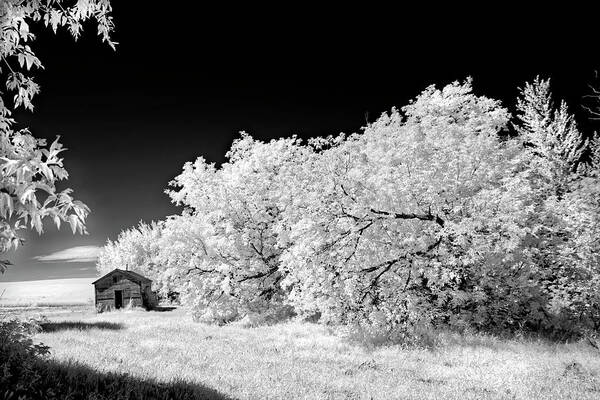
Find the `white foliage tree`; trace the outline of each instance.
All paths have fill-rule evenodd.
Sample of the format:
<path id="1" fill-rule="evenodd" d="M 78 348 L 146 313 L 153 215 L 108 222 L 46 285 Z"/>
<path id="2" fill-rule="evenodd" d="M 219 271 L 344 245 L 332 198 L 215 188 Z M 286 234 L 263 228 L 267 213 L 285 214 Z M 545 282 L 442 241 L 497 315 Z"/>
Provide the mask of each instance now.
<path id="1" fill-rule="evenodd" d="M 101 274 L 105 274 L 116 268 L 121 269 L 130 270 L 146 274 L 151 266 L 155 263 L 160 251 L 160 242 L 162 235 L 162 230 L 164 223 L 154 221 L 149 224 L 141 222 L 136 226 L 123 231 L 119 234 L 116 241 L 108 240 L 98 259 L 97 268 Z"/>
<path id="2" fill-rule="evenodd" d="M 176 267 L 180 278 L 189 282 L 188 289 L 195 292 L 194 308 L 198 317 L 210 320 L 227 320 L 257 312 L 285 312 L 285 292 L 281 285 L 284 273 L 280 268 L 280 257 L 283 250 L 278 239 L 280 235 L 282 214 L 288 206 L 293 189 L 287 182 L 294 167 L 302 164 L 308 150 L 300 146 L 295 138 L 277 140 L 266 143 L 255 140 L 243 132 L 241 137 L 235 141 L 227 155 L 228 161 L 218 168 L 200 158 L 193 163 L 186 164 L 183 171 L 172 183 L 174 189 L 168 191 L 174 202 L 186 207 L 187 211 L 181 218 L 188 218 L 197 226 L 193 240 L 185 241 L 190 247 L 188 260 L 181 258 L 175 263 L 168 264 Z"/>
<path id="3" fill-rule="evenodd" d="M 522 159 L 522 171 L 515 177 L 527 193 L 526 200 L 531 210 L 520 222 L 531 230 L 526 243 L 531 265 L 538 268 L 535 280 L 542 292 L 541 296 L 548 304 L 544 310 L 546 323 L 554 329 L 570 330 L 580 326 L 589 326 L 593 315 L 598 315 L 599 304 L 595 290 L 590 287 L 590 283 L 595 285 L 599 276 L 596 239 L 590 239 L 597 234 L 600 209 L 596 200 L 599 188 L 595 172 L 597 168 L 593 155 L 589 161 L 585 160 L 586 151 L 594 154 L 596 142 L 594 138 L 590 141 L 578 130 L 573 117 L 568 111 L 566 103 L 561 102 L 557 109 L 553 106 L 549 80 L 536 79 L 523 88 L 517 105 L 518 115 L 517 130 L 525 144 L 525 149 Z"/>
<path id="4" fill-rule="evenodd" d="M 477 249 L 485 247 L 487 252 L 506 253 L 513 246 L 509 240 L 495 243 L 483 234 L 496 216 L 492 210 L 507 205 L 500 204 L 496 192 L 517 151 L 517 146 L 511 142 L 503 142 L 499 135 L 508 123 L 509 113 L 496 101 L 474 95 L 468 80 L 463 84 L 455 83 L 440 90 L 432 86 L 401 111 L 393 110 L 365 128 L 362 134 L 313 141 L 313 146 L 321 150 L 314 159 L 313 172 L 297 197 L 295 205 L 300 212 L 293 217 L 293 244 L 284 257 L 284 269 L 290 271 L 285 283 L 291 288 L 290 300 L 306 312 L 320 312 L 329 320 L 338 322 L 367 321 L 391 326 L 421 319 L 427 321 L 444 316 L 432 314 L 431 302 L 451 308 L 449 304 L 459 305 L 465 297 L 460 293 L 465 266 L 484 262 Z M 475 248 L 475 240 L 485 241 Z"/>

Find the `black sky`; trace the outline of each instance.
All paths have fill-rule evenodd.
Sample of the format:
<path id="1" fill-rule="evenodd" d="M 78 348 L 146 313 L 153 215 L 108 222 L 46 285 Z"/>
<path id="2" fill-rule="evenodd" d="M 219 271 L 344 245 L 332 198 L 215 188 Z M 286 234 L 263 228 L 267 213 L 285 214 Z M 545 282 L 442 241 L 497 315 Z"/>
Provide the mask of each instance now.
<path id="1" fill-rule="evenodd" d="M 231 142 L 242 129 L 263 140 L 295 134 L 306 137 L 356 131 L 393 106 L 402 107 L 429 84 L 443 85 L 472 75 L 476 93 L 500 99 L 512 110 L 519 86 L 538 75 L 552 78 L 555 95 L 568 101 L 582 122 L 585 116 L 579 105 L 600 65 L 594 26 L 563 13 L 550 17 L 520 14 L 512 20 L 494 10 L 481 10 L 478 17 L 452 10 L 433 17 L 428 9 L 415 12 L 381 8 L 371 12 L 356 8 L 352 16 L 320 9 L 268 10 L 239 10 L 232 4 L 217 12 L 205 9 L 178 9 L 187 3 L 150 6 L 147 2 L 113 1 L 117 52 L 101 42 L 90 24 L 77 44 L 64 31 L 55 35 L 38 24 L 34 29 L 38 35 L 34 48 L 46 68 L 37 74 L 43 93 L 37 97 L 35 114 L 20 112 L 15 116 L 37 136 L 51 139 L 58 134 L 69 151 L 63 154 L 71 176 L 67 184 L 92 210 L 88 223 L 89 236 L 83 237 L 50 228 L 44 237 L 28 233 L 29 243 L 13 257 L 18 265 L 0 280 L 41 279 L 52 277 L 92 276 L 92 264 L 40 264 L 32 261 L 32 257 L 79 245 L 102 246 L 108 238 L 115 239 L 119 231 L 144 220 L 160 219 L 177 212 L 163 191 L 185 162 L 203 155 L 208 161 L 221 162 Z"/>

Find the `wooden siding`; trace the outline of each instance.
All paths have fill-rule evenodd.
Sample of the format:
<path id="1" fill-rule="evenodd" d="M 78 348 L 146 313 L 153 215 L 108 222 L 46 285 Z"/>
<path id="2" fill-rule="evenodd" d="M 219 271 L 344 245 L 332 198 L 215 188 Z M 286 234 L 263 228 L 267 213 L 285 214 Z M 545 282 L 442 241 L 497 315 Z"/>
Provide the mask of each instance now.
<path id="1" fill-rule="evenodd" d="M 118 290 L 122 291 L 123 302 L 122 307 L 133 306 L 143 306 L 142 296 L 139 283 L 130 280 L 119 274 L 114 274 L 96 283 L 95 287 L 96 303 L 97 308 L 101 310 L 114 309 L 115 307 L 115 291 Z M 119 280 L 115 284 L 113 281 L 113 276 L 118 276 Z"/>
<path id="2" fill-rule="evenodd" d="M 95 290 L 95 299 L 96 309 L 100 312 L 115 309 L 116 305 L 115 300 L 115 291 L 122 291 L 122 303 L 121 307 L 142 307 L 151 308 L 157 304 L 156 296 L 151 289 L 151 281 L 143 277 L 143 281 L 137 281 L 136 277 L 119 270 L 115 270 L 94 282 Z"/>

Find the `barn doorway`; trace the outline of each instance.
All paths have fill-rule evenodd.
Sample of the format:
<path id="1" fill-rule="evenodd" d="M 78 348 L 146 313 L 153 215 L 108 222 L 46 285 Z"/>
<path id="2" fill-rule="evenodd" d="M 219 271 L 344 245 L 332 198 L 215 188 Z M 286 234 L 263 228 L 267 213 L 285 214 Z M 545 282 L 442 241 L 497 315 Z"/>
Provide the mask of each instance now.
<path id="1" fill-rule="evenodd" d="M 123 291 L 121 290 L 115 290 L 115 309 L 119 309 L 122 308 L 123 304 Z"/>

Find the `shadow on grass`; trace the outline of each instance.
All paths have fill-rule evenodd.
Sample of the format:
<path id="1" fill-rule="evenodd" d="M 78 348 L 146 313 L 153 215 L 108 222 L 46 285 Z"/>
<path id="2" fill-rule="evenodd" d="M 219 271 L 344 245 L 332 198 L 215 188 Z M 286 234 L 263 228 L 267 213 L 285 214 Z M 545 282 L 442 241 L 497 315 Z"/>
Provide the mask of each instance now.
<path id="1" fill-rule="evenodd" d="M 156 306 L 152 308 L 152 311 L 163 312 L 167 312 L 175 310 L 178 307 L 170 306 Z"/>
<path id="2" fill-rule="evenodd" d="M 77 363 L 63 363 L 50 360 L 40 360 L 35 364 L 34 371 L 40 379 L 34 380 L 17 394 L 27 397 L 28 393 L 23 393 L 23 390 L 34 392 L 36 399 L 93 399 L 97 400 L 114 399 L 140 400 L 147 399 L 181 400 L 194 399 L 221 400 L 234 400 L 234 399 L 206 386 L 187 382 L 182 380 L 168 383 L 157 382 L 151 379 L 134 377 L 124 373 L 103 373 Z"/>
<path id="3" fill-rule="evenodd" d="M 94 322 L 72 321 L 63 321 L 59 322 L 49 322 L 41 323 L 40 326 L 43 332 L 54 332 L 68 330 L 120 330 L 125 329 L 124 325 L 119 323 L 107 322 Z"/>

